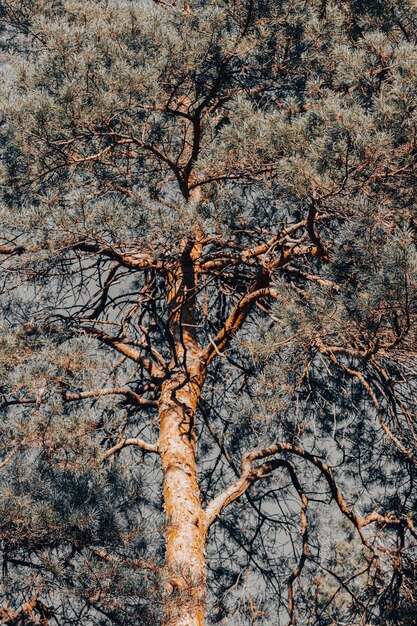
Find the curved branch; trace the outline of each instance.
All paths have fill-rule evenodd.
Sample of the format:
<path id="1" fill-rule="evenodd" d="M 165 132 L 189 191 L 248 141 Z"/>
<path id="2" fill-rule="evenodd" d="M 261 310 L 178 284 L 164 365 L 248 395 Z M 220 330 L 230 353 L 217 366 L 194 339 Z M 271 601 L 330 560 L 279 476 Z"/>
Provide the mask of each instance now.
<path id="1" fill-rule="evenodd" d="M 342 513 L 350 520 L 357 530 L 363 544 L 368 548 L 374 552 L 374 549 L 363 532 L 363 528 L 374 522 L 384 526 L 398 527 L 406 525 L 413 536 L 416 531 L 411 519 L 406 516 L 399 518 L 393 518 L 390 513 L 382 515 L 375 511 L 371 512 L 364 519 L 356 514 L 347 504 L 338 486 L 334 476 L 329 467 L 320 459 L 316 456 L 297 446 L 287 443 L 277 443 L 263 449 L 254 450 L 245 456 L 247 462 L 271 456 L 278 453 L 285 452 L 296 455 L 306 460 L 318 468 L 326 480 L 330 489 L 332 496 Z"/>
<path id="2" fill-rule="evenodd" d="M 206 518 L 207 528 L 212 524 L 218 515 L 232 502 L 236 500 L 257 480 L 268 477 L 275 468 L 283 465 L 283 461 L 279 459 L 271 459 L 254 468 L 253 462 L 284 452 L 290 453 L 302 458 L 316 467 L 324 477 L 330 489 L 331 494 L 342 514 L 350 520 L 355 527 L 364 546 L 375 552 L 374 548 L 364 533 L 363 528 L 375 522 L 383 526 L 400 527 L 406 526 L 412 535 L 416 537 L 416 530 L 412 520 L 406 516 L 399 518 L 392 517 L 390 513 L 383 515 L 374 510 L 363 518 L 355 513 L 346 502 L 329 467 L 319 458 L 313 454 L 295 445 L 281 441 L 265 448 L 256 449 L 244 455 L 241 462 L 242 472 L 241 477 L 210 502 L 206 510 Z"/>
<path id="3" fill-rule="evenodd" d="M 159 454 L 159 445 L 146 442 L 139 438 L 122 438 L 117 444 L 113 446 L 104 453 L 101 458 L 101 462 L 103 462 L 108 458 L 117 452 L 126 447 L 131 446 L 135 446 L 141 449 L 145 453 L 150 453 Z"/>
<path id="4" fill-rule="evenodd" d="M 297 564 L 294 568 L 287 580 L 288 594 L 288 608 L 291 626 L 296 626 L 296 619 L 294 609 L 294 602 L 293 583 L 300 576 L 308 555 L 308 525 L 307 516 L 308 498 L 301 486 L 292 463 L 283 459 L 274 459 L 264 463 L 254 468 L 252 464 L 256 457 L 250 454 L 244 456 L 242 460 L 242 473 L 241 477 L 210 502 L 205 511 L 206 523 L 206 530 L 229 504 L 239 499 L 251 485 L 257 481 L 267 477 L 278 467 L 283 467 L 288 470 L 292 483 L 298 494 L 301 501 L 301 521 L 300 528 L 302 540 L 302 550 Z"/>
<path id="5" fill-rule="evenodd" d="M 317 255 L 325 260 L 329 260 L 328 251 L 320 235 L 316 232 L 315 225 L 317 210 L 314 202 L 314 198 L 312 198 L 310 207 L 308 212 L 307 221 L 307 231 L 311 241 L 317 248 Z"/>
<path id="6" fill-rule="evenodd" d="M 258 300 L 266 297 L 270 297 L 278 299 L 279 295 L 276 289 L 269 287 L 254 288 L 255 289 L 241 299 L 231 312 L 223 327 L 218 333 L 215 338 L 210 340 L 210 342 L 204 350 L 202 356 L 202 360 L 207 364 L 223 349 L 242 326 Z"/>

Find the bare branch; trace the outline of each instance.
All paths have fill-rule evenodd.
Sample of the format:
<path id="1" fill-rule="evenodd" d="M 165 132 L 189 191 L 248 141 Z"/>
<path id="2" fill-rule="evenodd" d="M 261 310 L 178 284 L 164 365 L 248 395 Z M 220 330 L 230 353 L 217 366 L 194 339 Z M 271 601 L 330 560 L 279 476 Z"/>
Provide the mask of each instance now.
<path id="1" fill-rule="evenodd" d="M 302 539 L 302 550 L 297 564 L 291 573 L 287 581 L 288 593 L 288 607 L 291 623 L 292 626 L 296 626 L 296 620 L 294 608 L 294 597 L 293 584 L 296 579 L 300 576 L 308 555 L 308 524 L 307 515 L 308 499 L 300 484 L 293 465 L 290 462 L 281 460 L 280 464 L 288 470 L 293 484 L 298 494 L 301 501 L 300 526 L 300 531 Z"/>
<path id="2" fill-rule="evenodd" d="M 159 445 L 146 442 L 144 440 L 137 438 L 123 438 L 119 442 L 104 453 L 101 458 L 101 462 L 102 462 L 119 451 L 126 447 L 131 446 L 135 446 L 141 449 L 145 453 L 152 453 L 159 454 Z"/>
<path id="3" fill-rule="evenodd" d="M 96 557 L 100 559 L 108 562 L 121 564 L 126 565 L 132 567 L 136 569 L 147 569 L 152 571 L 156 573 L 160 573 L 161 569 L 157 564 L 141 559 L 135 559 L 123 557 L 116 555 L 110 555 L 102 550 L 91 548 L 88 550 Z"/>
<path id="4" fill-rule="evenodd" d="M 27 249 L 23 246 L 9 245 L 0 245 L 0 255 L 10 256 L 23 254 L 26 250 Z"/>
<path id="5" fill-rule="evenodd" d="M 411 533 L 415 537 L 416 530 L 411 519 L 405 516 L 398 518 L 392 517 L 390 513 L 383 515 L 373 511 L 363 518 L 356 514 L 347 504 L 329 467 L 318 457 L 295 445 L 283 442 L 274 444 L 268 447 L 251 451 L 243 456 L 241 464 L 242 470 L 241 477 L 215 498 L 211 502 L 206 509 L 207 528 L 209 527 L 226 506 L 237 499 L 257 480 L 268 477 L 275 468 L 283 465 L 282 460 L 278 459 L 271 459 L 254 468 L 253 463 L 257 460 L 265 459 L 280 453 L 285 452 L 301 457 L 319 469 L 327 482 L 332 496 L 342 513 L 350 520 L 357 530 L 363 544 L 374 552 L 373 547 L 363 532 L 363 528 L 374 522 L 384 526 L 397 527 L 407 526 Z"/>
<path id="6" fill-rule="evenodd" d="M 271 236 L 267 241 L 252 247 L 246 248 L 233 256 L 229 257 L 223 257 L 209 258 L 201 262 L 201 268 L 207 271 L 213 269 L 219 269 L 225 266 L 235 266 L 242 262 L 246 265 L 250 265 L 254 263 L 256 259 L 270 252 L 278 246 L 282 245 L 287 238 L 302 229 L 307 227 L 308 220 L 306 219 L 285 227 L 276 234 Z M 335 219 L 330 213 L 324 213 L 316 217 L 316 221 L 320 222 Z"/>
<path id="7" fill-rule="evenodd" d="M 2 468 L 8 464 L 16 454 L 21 447 L 25 441 L 21 441 L 13 448 L 2 462 L 0 462 L 0 468 Z"/>
<path id="8" fill-rule="evenodd" d="M 228 505 L 240 498 L 251 485 L 261 479 L 269 477 L 276 467 L 285 467 L 288 469 L 291 464 L 288 461 L 277 459 L 263 463 L 257 467 L 253 467 L 254 458 L 250 455 L 244 455 L 241 464 L 242 472 L 240 477 L 220 494 L 210 502 L 205 511 L 207 527 L 208 528 Z M 302 489 L 295 474 L 293 467 L 291 477 L 298 493 L 302 493 Z"/>
<path id="9" fill-rule="evenodd" d="M 95 337 L 102 343 L 111 347 L 131 360 L 140 364 L 144 367 L 153 378 L 159 379 L 164 378 L 165 372 L 152 360 L 143 356 L 141 352 L 134 347 L 128 339 L 118 338 L 107 334 L 93 327 L 82 326 L 75 332 L 84 333 L 90 336 Z"/>
<path id="10" fill-rule="evenodd" d="M 64 400 L 68 402 L 79 401 L 91 398 L 97 398 L 102 396 L 115 395 L 123 395 L 134 404 L 138 406 L 156 406 L 156 401 L 145 398 L 129 389 L 123 388 L 105 388 L 101 389 L 93 389 L 84 391 L 77 393 L 72 393 L 65 391 L 63 395 Z"/>
<path id="11" fill-rule="evenodd" d="M 143 252 L 128 252 L 122 251 L 110 246 L 106 243 L 82 241 L 72 241 L 63 246 L 62 251 L 67 251 L 71 250 L 100 255 L 116 261 L 121 265 L 130 269 L 140 270 L 150 268 L 164 269 L 161 261 L 156 261 L 150 254 Z M 33 254 L 33 248 L 25 245 L 6 245 L 0 245 L 0 254 L 8 257 L 28 253 Z M 49 241 L 40 245 L 40 250 L 49 249 Z"/>
<path id="12" fill-rule="evenodd" d="M 203 352 L 202 359 L 208 364 L 229 342 L 241 327 L 247 318 L 256 302 L 260 299 L 270 297 L 278 299 L 279 295 L 276 289 L 269 287 L 262 287 L 264 288 L 255 289 L 241 299 L 232 311 L 222 328 L 214 339 L 210 339 L 209 343 Z"/>

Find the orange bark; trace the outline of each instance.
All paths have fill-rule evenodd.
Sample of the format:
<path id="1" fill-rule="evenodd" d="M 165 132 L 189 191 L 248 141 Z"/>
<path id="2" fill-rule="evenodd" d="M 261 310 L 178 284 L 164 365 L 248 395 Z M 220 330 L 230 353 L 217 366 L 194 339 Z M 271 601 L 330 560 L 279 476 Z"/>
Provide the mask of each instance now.
<path id="1" fill-rule="evenodd" d="M 204 371 L 197 358 L 194 363 L 187 367 L 188 373 L 176 373 L 164 383 L 159 404 L 160 426 L 160 451 L 163 474 L 163 491 L 165 511 L 167 516 L 166 535 L 166 561 L 164 602 L 165 606 L 164 626 L 203 626 L 205 613 L 206 578 L 205 565 L 205 515 L 202 508 L 195 455 L 196 441 L 194 423 L 196 408 L 200 391 L 204 380 Z"/>

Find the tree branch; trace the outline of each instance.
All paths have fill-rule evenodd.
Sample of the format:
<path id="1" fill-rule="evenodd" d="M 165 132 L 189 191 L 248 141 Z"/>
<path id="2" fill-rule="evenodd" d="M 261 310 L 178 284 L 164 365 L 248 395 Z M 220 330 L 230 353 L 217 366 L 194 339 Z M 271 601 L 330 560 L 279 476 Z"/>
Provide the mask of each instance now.
<path id="1" fill-rule="evenodd" d="M 150 453 L 159 454 L 159 445 L 146 442 L 139 438 L 122 438 L 117 444 L 113 446 L 104 453 L 101 458 L 101 462 L 103 462 L 108 458 L 117 452 L 128 446 L 135 446 L 141 449 L 145 453 Z"/>
<path id="2" fill-rule="evenodd" d="M 265 448 L 254 450 L 244 455 L 241 462 L 242 473 L 239 479 L 210 502 L 206 510 L 207 529 L 213 522 L 219 516 L 226 506 L 236 500 L 256 481 L 269 476 L 276 467 L 282 466 L 282 459 L 271 459 L 254 468 L 253 463 L 257 460 L 263 459 L 285 452 L 299 456 L 315 466 L 321 472 L 329 486 L 331 494 L 343 515 L 349 519 L 357 530 L 363 544 L 374 553 L 374 548 L 363 532 L 363 528 L 374 522 L 384 526 L 397 527 L 407 527 L 412 535 L 416 536 L 416 530 L 412 520 L 406 516 L 399 518 L 392 517 L 390 513 L 383 515 L 373 511 L 363 518 L 356 514 L 347 504 L 330 469 L 321 459 L 301 448 L 292 444 L 281 442 Z"/>
<path id="3" fill-rule="evenodd" d="M 93 327 L 82 326 L 75 331 L 81 333 L 94 337 L 104 344 L 109 346 L 135 362 L 141 364 L 148 372 L 152 378 L 161 379 L 165 377 L 165 372 L 151 359 L 144 357 L 142 353 L 130 344 L 129 340 L 112 336 L 105 333 Z"/>
<path id="4" fill-rule="evenodd" d="M 260 257 L 265 254 L 269 253 L 278 246 L 280 246 L 285 242 L 286 238 L 302 229 L 307 227 L 308 221 L 309 220 L 305 219 L 284 228 L 276 234 L 271 236 L 267 241 L 243 250 L 231 257 L 216 258 L 210 257 L 201 262 L 201 269 L 207 271 L 213 269 L 220 269 L 225 266 L 235 266 L 242 262 L 244 265 L 251 265 Z M 316 217 L 316 221 L 320 222 L 335 219 L 330 213 L 324 213 Z"/>
<path id="5" fill-rule="evenodd" d="M 118 262 L 123 266 L 132 269 L 138 270 L 152 268 L 163 269 L 163 262 L 157 261 L 149 254 L 141 252 L 124 252 L 116 249 L 106 244 L 96 242 L 78 241 L 66 244 L 59 250 L 66 251 L 71 250 L 101 255 Z M 26 253 L 33 254 L 33 248 L 25 245 L 13 245 L 5 244 L 0 246 L 0 254 L 8 257 L 16 255 L 21 255 Z M 49 249 L 49 241 L 40 246 L 41 250 Z"/>
<path id="6" fill-rule="evenodd" d="M 156 573 L 160 573 L 161 569 L 157 564 L 141 559 L 135 559 L 117 556 L 118 555 L 110 555 L 105 552 L 101 550 L 89 547 L 89 551 L 96 557 L 107 562 L 116 563 L 126 565 L 134 568 L 147 569 L 152 571 Z"/>
<path id="7" fill-rule="evenodd" d="M 20 442 L 10 451 L 2 462 L 0 462 L 0 468 L 2 468 L 8 464 L 16 454 L 21 447 L 25 442 L 25 440 L 24 440 Z"/>
<path id="8" fill-rule="evenodd" d="M 356 378 L 367 393 L 375 408 L 378 420 L 382 429 L 386 435 L 392 442 L 406 457 L 414 466 L 417 466 L 417 460 L 412 451 L 407 448 L 394 434 L 383 419 L 381 407 L 375 392 L 362 373 L 357 370 L 345 365 L 338 360 L 335 355 L 339 352 L 349 354 L 358 357 L 362 356 L 362 358 L 369 353 L 361 354 L 357 351 L 353 352 L 343 348 L 326 346 L 318 339 L 316 339 L 316 344 L 321 353 L 326 355 L 334 365 L 347 374 Z"/>
<path id="9" fill-rule="evenodd" d="M 264 288 L 255 289 L 241 299 L 232 311 L 225 323 L 223 327 L 213 340 L 212 338 L 202 354 L 202 359 L 208 364 L 229 342 L 241 327 L 253 308 L 253 306 L 258 300 L 266 297 L 270 297 L 278 299 L 279 295 L 276 289 L 269 287 L 262 287 Z"/>
<path id="10" fill-rule="evenodd" d="M 64 390 L 63 396 L 64 400 L 68 402 L 79 401 L 90 398 L 97 398 L 102 396 L 115 395 L 122 395 L 124 396 L 137 406 L 156 406 L 156 401 L 145 398 L 129 389 L 123 388 L 105 388 L 101 389 L 93 389 L 84 391 L 77 393 L 71 393 Z"/>

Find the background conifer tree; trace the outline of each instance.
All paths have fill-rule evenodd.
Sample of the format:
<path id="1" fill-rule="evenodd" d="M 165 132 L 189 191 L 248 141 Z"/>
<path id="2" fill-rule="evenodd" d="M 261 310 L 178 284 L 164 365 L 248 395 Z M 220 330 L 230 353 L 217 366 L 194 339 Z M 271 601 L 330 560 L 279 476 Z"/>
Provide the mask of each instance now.
<path id="1" fill-rule="evenodd" d="M 0 0 L 1 143 L 0 267 L 1 309 L 0 534 L 3 561 L 0 616 L 5 624 L 202 626 L 206 624 L 408 625 L 416 624 L 416 317 L 417 14 L 413 0 L 155 0 L 59 0 Z"/>

